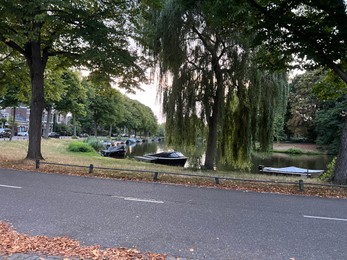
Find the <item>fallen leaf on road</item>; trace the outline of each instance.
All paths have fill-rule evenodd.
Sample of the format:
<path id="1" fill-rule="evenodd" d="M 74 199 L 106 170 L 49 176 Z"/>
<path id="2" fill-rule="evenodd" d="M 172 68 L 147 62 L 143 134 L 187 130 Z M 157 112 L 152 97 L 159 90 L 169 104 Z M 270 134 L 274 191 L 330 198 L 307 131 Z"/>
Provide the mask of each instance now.
<path id="1" fill-rule="evenodd" d="M 99 246 L 83 246 L 77 241 L 67 237 L 58 237 L 36 236 L 30 236 L 23 234 L 21 234 L 16 231 L 7 223 L 0 221 L 0 255 L 11 255 L 16 253 L 20 253 L 61 256 L 65 260 L 77 257 L 81 259 L 88 259 L 99 260 L 103 259 L 116 260 L 138 259 L 163 260 L 167 257 L 161 254 L 149 253 L 142 253 L 135 249 L 119 248 L 109 248 L 103 249 Z"/>

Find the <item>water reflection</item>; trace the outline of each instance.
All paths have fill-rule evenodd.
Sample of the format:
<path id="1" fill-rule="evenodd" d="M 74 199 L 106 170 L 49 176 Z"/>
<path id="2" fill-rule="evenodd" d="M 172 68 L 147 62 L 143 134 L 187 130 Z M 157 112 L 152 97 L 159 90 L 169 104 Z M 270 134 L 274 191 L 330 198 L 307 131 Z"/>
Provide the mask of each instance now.
<path id="1" fill-rule="evenodd" d="M 332 160 L 332 156 L 326 155 L 293 155 L 281 153 L 270 153 L 266 154 L 262 153 L 254 153 L 252 160 L 252 165 L 251 172 L 258 172 L 258 165 L 262 165 L 272 167 L 283 167 L 294 166 L 307 169 L 319 169 L 326 170 L 327 166 Z M 144 142 L 142 143 L 137 143 L 131 146 L 128 146 L 127 155 L 129 158 L 150 153 L 155 153 L 170 150 L 176 150 L 180 151 L 190 159 L 187 162 L 185 167 L 197 168 L 204 163 L 204 148 L 203 146 L 193 149 L 174 149 L 174 147 L 166 145 L 166 142 Z M 218 165 L 218 169 L 227 171 L 233 170 L 233 166 L 223 165 Z"/>

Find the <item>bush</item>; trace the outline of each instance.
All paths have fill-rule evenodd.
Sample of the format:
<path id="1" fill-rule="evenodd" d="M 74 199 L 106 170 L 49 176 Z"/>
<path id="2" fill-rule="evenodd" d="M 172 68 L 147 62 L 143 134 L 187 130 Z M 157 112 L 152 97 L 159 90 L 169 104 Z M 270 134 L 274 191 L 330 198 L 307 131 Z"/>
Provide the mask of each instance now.
<path id="1" fill-rule="evenodd" d="M 72 152 L 93 152 L 94 150 L 92 146 L 91 147 L 88 143 L 82 142 L 74 142 L 69 144 L 68 150 Z"/>
<path id="2" fill-rule="evenodd" d="M 290 154 L 303 154 L 303 151 L 299 149 L 293 148 L 291 148 L 286 151 L 286 152 Z"/>
<path id="3" fill-rule="evenodd" d="M 330 181 L 328 182 L 332 181 L 334 171 L 337 157 L 334 157 L 332 161 L 328 164 L 327 169 L 319 178 L 324 181 Z"/>
<path id="4" fill-rule="evenodd" d="M 92 147 L 93 147 L 95 151 L 100 151 L 103 147 L 103 146 L 100 142 L 96 137 L 88 137 L 84 142 L 88 144 Z"/>

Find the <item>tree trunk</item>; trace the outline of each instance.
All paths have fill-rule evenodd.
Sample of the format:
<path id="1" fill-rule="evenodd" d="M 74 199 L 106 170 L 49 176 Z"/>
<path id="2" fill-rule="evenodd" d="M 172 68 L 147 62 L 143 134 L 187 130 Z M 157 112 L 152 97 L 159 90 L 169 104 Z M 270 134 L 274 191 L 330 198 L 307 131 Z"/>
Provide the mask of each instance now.
<path id="1" fill-rule="evenodd" d="M 328 63 L 328 67 L 330 67 L 335 73 L 336 74 L 347 84 L 347 74 L 343 69 L 342 71 L 341 67 L 332 62 L 329 65 Z"/>
<path id="2" fill-rule="evenodd" d="M 73 136 L 76 137 L 77 137 L 77 131 L 76 118 L 74 114 L 72 115 L 73 119 Z"/>
<path id="3" fill-rule="evenodd" d="M 16 107 L 13 107 L 13 113 L 12 124 L 11 131 L 11 135 L 9 139 L 11 141 L 13 136 L 15 136 L 15 123 L 16 119 L 15 121 L 16 115 Z"/>
<path id="4" fill-rule="evenodd" d="M 97 137 L 97 128 L 98 126 L 96 120 L 94 123 L 94 136 Z"/>
<path id="5" fill-rule="evenodd" d="M 343 184 L 343 185 L 347 184 L 347 118 L 346 116 L 345 120 L 343 132 L 341 138 L 340 145 L 334 172 L 333 181 L 336 184 Z"/>
<path id="6" fill-rule="evenodd" d="M 44 108 L 44 69 L 47 62 L 42 60 L 40 46 L 39 42 L 31 42 L 30 47 L 30 55 L 28 55 L 27 60 L 30 70 L 31 83 L 32 91 L 32 95 L 30 108 L 29 135 L 29 142 L 27 155 L 26 159 L 43 159 L 41 152 L 41 145 L 42 123 L 42 116 Z"/>
<path id="7" fill-rule="evenodd" d="M 112 137 L 112 133 L 113 129 L 112 125 L 110 125 L 109 132 L 109 137 L 111 138 Z"/>
<path id="8" fill-rule="evenodd" d="M 339 150 L 336 162 L 333 180 L 335 184 L 340 184 L 347 185 L 347 116 L 346 116 L 343 130 L 340 142 Z M 342 80 L 347 84 L 347 73 L 346 73 L 337 66 L 330 66 L 331 70 L 332 68 L 336 74 L 339 75 Z"/>
<path id="9" fill-rule="evenodd" d="M 213 170 L 215 166 L 217 148 L 218 132 L 218 125 L 221 114 L 222 106 L 224 95 L 223 77 L 222 73 L 217 57 L 213 57 L 213 67 L 216 79 L 217 88 L 216 93 L 214 98 L 214 102 L 212 112 L 212 116 L 209 118 L 208 123 L 209 130 L 208 135 L 207 146 L 206 151 L 205 168 L 208 169 Z"/>
<path id="10" fill-rule="evenodd" d="M 48 138 L 48 137 L 50 130 L 50 123 L 52 115 L 52 108 L 53 107 L 49 106 L 47 108 L 47 116 L 46 123 L 44 131 L 44 138 Z"/>

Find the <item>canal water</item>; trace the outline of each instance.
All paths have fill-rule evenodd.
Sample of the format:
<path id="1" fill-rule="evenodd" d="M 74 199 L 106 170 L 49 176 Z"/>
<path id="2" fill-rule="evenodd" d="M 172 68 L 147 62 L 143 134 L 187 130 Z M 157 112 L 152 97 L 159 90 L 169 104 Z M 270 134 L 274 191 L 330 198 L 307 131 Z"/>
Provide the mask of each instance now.
<path id="1" fill-rule="evenodd" d="M 302 168 L 309 169 L 326 170 L 328 165 L 332 159 L 332 155 L 294 155 L 282 153 L 270 153 L 266 154 L 260 153 L 255 153 L 252 157 L 252 163 L 251 172 L 259 172 L 258 167 L 260 165 L 271 167 L 283 167 L 294 166 Z M 127 147 L 127 157 L 132 158 L 135 156 L 142 155 L 150 153 L 155 153 L 170 150 L 174 150 L 173 147 L 168 147 L 165 142 L 141 142 Z M 204 148 L 202 147 L 194 151 L 187 151 L 183 149 L 177 149 L 187 156 L 189 159 L 185 167 L 193 167 L 197 168 L 204 163 Z M 221 165 L 218 168 L 226 171 L 233 170 L 231 166 Z"/>

